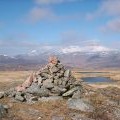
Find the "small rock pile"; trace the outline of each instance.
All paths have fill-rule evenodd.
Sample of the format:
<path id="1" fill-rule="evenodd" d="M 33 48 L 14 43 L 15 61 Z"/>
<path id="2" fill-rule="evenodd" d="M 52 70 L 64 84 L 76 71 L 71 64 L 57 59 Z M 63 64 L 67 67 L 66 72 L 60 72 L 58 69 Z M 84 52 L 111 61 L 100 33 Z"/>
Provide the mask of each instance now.
<path id="1" fill-rule="evenodd" d="M 82 86 L 81 81 L 77 80 L 73 77 L 71 72 L 70 70 L 65 68 L 60 62 L 59 59 L 55 64 L 51 63 L 50 63 L 43 68 L 42 69 L 37 75 L 34 79 L 30 86 L 23 91 L 19 92 L 14 88 L 10 89 L 10 90 L 3 92 L 1 92 L 0 97 L 1 98 L 6 96 L 14 98 L 14 99 L 22 102 L 25 101 L 29 102 L 30 101 L 38 101 L 38 99 L 42 97 L 57 96 L 78 98 L 83 91 L 83 87 Z"/>

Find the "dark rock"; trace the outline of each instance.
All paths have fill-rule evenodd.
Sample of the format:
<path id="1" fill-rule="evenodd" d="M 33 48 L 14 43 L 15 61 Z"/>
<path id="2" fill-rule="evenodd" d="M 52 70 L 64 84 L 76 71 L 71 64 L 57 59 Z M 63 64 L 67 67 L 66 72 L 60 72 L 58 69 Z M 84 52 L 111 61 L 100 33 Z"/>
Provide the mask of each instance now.
<path id="1" fill-rule="evenodd" d="M 5 105 L 0 104 L 0 119 L 6 116 L 7 115 L 7 111 L 5 107 L 3 106 Z"/>
<path id="2" fill-rule="evenodd" d="M 86 101 L 82 99 L 72 99 L 70 98 L 67 102 L 68 108 L 78 110 L 85 112 L 93 112 L 94 109 L 92 105 L 89 105 L 91 104 Z"/>

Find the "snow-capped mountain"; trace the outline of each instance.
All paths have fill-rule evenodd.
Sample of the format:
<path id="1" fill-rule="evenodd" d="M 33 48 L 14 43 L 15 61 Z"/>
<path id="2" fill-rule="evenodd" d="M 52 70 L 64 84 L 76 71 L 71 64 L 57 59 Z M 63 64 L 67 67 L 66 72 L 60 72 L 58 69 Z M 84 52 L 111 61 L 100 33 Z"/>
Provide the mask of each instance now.
<path id="1" fill-rule="evenodd" d="M 35 66 L 43 64 L 45 64 L 47 61 L 48 56 L 52 55 L 56 55 L 60 58 L 63 63 L 69 66 L 71 66 L 81 68 L 113 68 L 120 67 L 120 51 L 116 49 L 111 49 L 104 46 L 96 45 L 82 46 L 84 47 L 79 46 L 75 45 L 77 46 L 44 46 L 39 49 L 35 50 L 35 49 L 26 54 L 20 54 L 12 57 L 5 55 L 0 55 L 0 61 L 2 68 L 7 65 L 8 66 L 17 66 L 15 67 L 22 66 Z M 0 68 L 1 70 L 1 66 Z"/>
<path id="2" fill-rule="evenodd" d="M 75 46 L 64 46 L 66 47 L 60 46 L 45 46 L 41 48 L 38 50 L 33 50 L 28 54 L 31 55 L 36 55 L 44 53 L 48 53 L 51 52 L 49 53 L 63 54 L 78 53 L 87 53 L 85 54 L 89 53 L 87 54 L 92 53 L 106 53 L 114 51 L 114 52 L 119 50 L 114 49 L 111 49 L 103 46 L 97 45 L 92 45 L 82 47 L 80 46 L 75 45 L 77 46 L 73 45 Z"/>

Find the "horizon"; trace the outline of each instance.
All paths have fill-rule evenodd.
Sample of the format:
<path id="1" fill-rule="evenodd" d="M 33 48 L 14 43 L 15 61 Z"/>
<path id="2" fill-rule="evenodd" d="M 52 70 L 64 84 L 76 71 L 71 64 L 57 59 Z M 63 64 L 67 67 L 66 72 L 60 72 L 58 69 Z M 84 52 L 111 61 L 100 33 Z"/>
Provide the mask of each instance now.
<path id="1" fill-rule="evenodd" d="M 0 2 L 0 31 L 1 29 L 0 36 L 0 54 L 14 55 L 28 53 L 33 50 L 38 50 L 45 46 L 62 46 L 66 47 L 73 46 L 77 46 L 81 47 L 93 44 L 97 44 L 101 46 L 105 46 L 106 48 L 115 49 L 120 49 L 120 11 L 120 1 L 116 0 L 112 1 L 112 0 L 83 0 L 28 0 L 24 1 L 24 0 L 19 1 L 13 0 L 5 0 Z"/>

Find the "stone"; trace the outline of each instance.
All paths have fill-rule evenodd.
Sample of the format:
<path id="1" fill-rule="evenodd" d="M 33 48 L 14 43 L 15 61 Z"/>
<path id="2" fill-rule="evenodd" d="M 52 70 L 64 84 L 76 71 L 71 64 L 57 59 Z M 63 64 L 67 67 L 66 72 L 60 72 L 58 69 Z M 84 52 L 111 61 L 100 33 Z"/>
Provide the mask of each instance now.
<path id="1" fill-rule="evenodd" d="M 80 89 L 79 87 L 75 87 L 69 90 L 61 96 L 65 97 L 72 96 L 74 92 L 75 92 Z"/>
<path id="2" fill-rule="evenodd" d="M 60 69 L 64 69 L 64 66 L 60 63 L 56 65 L 58 66 L 57 67 Z"/>
<path id="3" fill-rule="evenodd" d="M 54 80 L 54 85 L 57 86 L 59 85 L 59 83 L 57 79 Z"/>
<path id="4" fill-rule="evenodd" d="M 51 90 L 51 94 L 52 93 L 59 95 L 60 95 L 66 92 L 67 90 L 68 89 L 57 87 L 59 86 L 53 86 L 55 87 Z"/>
<path id="5" fill-rule="evenodd" d="M 0 104 L 0 119 L 6 116 L 7 112 L 6 108 L 4 108 L 4 105 Z"/>
<path id="6" fill-rule="evenodd" d="M 70 113 L 69 115 L 71 119 L 72 120 L 93 120 L 95 119 L 88 118 L 83 115 L 84 114 L 76 113 Z"/>
<path id="7" fill-rule="evenodd" d="M 24 97 L 28 103 L 29 103 L 29 102 L 33 96 L 33 95 L 29 93 L 25 93 L 25 96 Z"/>
<path id="8" fill-rule="evenodd" d="M 41 86 L 43 81 L 42 77 L 40 75 L 37 80 L 38 80 L 38 85 Z"/>
<path id="9" fill-rule="evenodd" d="M 86 101 L 82 99 L 70 99 L 72 98 L 68 99 L 67 103 L 68 107 L 68 108 L 78 110 L 85 112 L 93 112 L 94 109 L 92 105 L 89 105 L 91 104 Z"/>
<path id="10" fill-rule="evenodd" d="M 64 120 L 66 119 L 62 116 L 52 116 L 52 120 Z"/>
<path id="11" fill-rule="evenodd" d="M 42 69 L 41 73 L 49 73 L 50 72 L 48 68 L 43 68 L 45 69 Z"/>
<path id="12" fill-rule="evenodd" d="M 55 66 L 54 65 L 51 69 L 50 67 L 50 72 L 53 73 L 57 73 L 60 69 Z"/>
<path id="13" fill-rule="evenodd" d="M 52 82 L 54 81 L 52 79 L 48 79 L 43 82 L 43 85 L 45 88 L 52 89 L 54 86 Z"/>
<path id="14" fill-rule="evenodd" d="M 64 77 L 68 77 L 66 78 L 70 77 L 71 72 L 68 68 L 64 73 Z"/>
<path id="15" fill-rule="evenodd" d="M 50 78 L 50 75 L 47 73 L 41 73 L 41 76 L 45 78 L 45 79 Z"/>
<path id="16" fill-rule="evenodd" d="M 4 97 L 4 92 L 0 92 L 0 99 Z"/>
<path id="17" fill-rule="evenodd" d="M 15 92 L 16 92 L 15 88 L 12 88 L 4 92 L 4 96 L 8 96 Z"/>
<path id="18" fill-rule="evenodd" d="M 79 90 L 75 92 L 74 91 L 72 98 L 76 99 L 81 98 L 81 91 Z"/>
<path id="19" fill-rule="evenodd" d="M 114 108 L 114 109 L 113 113 L 117 120 L 118 119 L 119 120 L 120 118 L 120 108 Z"/>
<path id="20" fill-rule="evenodd" d="M 27 99 L 27 103 L 30 104 L 36 103 L 38 101 L 38 97 L 34 96 L 35 97 L 29 97 L 31 98 Z"/>
<path id="21" fill-rule="evenodd" d="M 32 83 L 32 85 L 28 88 L 27 88 L 25 92 L 33 94 L 34 93 L 37 91 L 39 91 L 40 87 L 40 85 L 39 87 L 37 83 Z"/>
<path id="22" fill-rule="evenodd" d="M 9 97 L 15 97 L 16 93 L 16 91 L 12 91 L 14 92 L 10 92 L 12 93 L 7 96 Z"/>
<path id="23" fill-rule="evenodd" d="M 21 102 L 22 102 L 26 99 L 20 95 L 16 94 L 15 99 L 16 100 L 20 101 Z"/>
<path id="24" fill-rule="evenodd" d="M 40 103 L 41 102 L 45 102 L 54 101 L 62 100 L 64 99 L 60 96 L 51 96 L 47 97 L 43 97 L 39 98 Z"/>
<path id="25" fill-rule="evenodd" d="M 44 87 L 39 88 L 38 90 L 34 91 L 33 95 L 41 97 L 48 97 L 49 95 L 49 93 L 50 91 Z"/>

